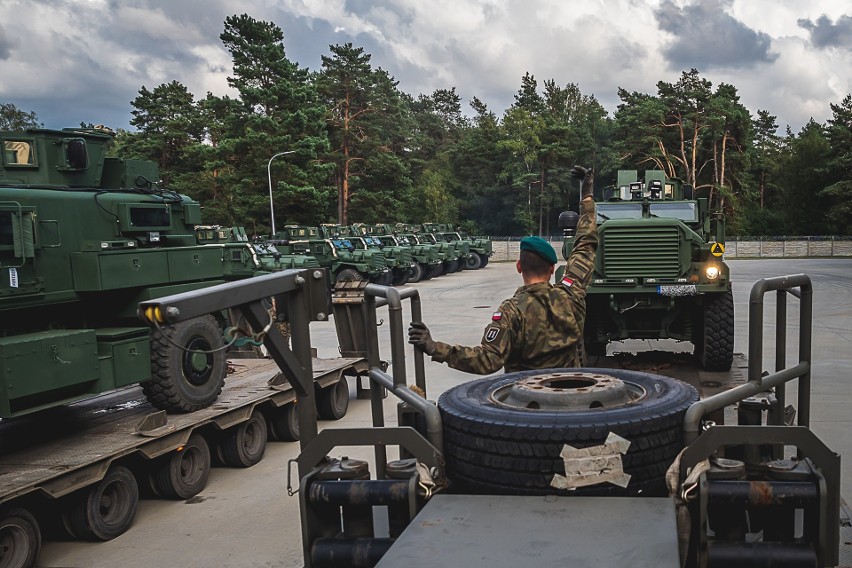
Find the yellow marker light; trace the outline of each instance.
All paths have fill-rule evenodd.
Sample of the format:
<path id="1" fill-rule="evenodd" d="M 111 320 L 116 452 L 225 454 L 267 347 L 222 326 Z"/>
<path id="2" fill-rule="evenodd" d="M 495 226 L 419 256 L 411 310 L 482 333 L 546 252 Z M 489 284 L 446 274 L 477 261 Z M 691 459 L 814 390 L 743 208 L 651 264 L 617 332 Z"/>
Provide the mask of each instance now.
<path id="1" fill-rule="evenodd" d="M 719 274 L 719 268 L 714 265 L 709 265 L 705 270 L 706 277 L 710 280 L 714 280 L 718 278 Z"/>

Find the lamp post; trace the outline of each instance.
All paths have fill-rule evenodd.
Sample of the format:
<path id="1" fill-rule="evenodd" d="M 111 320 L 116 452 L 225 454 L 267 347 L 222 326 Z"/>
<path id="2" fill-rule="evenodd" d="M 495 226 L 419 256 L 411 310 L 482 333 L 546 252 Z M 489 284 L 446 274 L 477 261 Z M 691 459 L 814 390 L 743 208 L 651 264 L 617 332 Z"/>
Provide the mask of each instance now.
<path id="1" fill-rule="evenodd" d="M 271 157 L 268 163 L 268 175 L 270 210 L 271 230 L 273 238 L 276 232 L 275 227 L 274 213 L 273 194 L 272 187 L 271 168 L 271 164 L 273 160 L 277 157 L 289 154 L 292 154 L 296 152 L 295 150 L 277 153 Z"/>

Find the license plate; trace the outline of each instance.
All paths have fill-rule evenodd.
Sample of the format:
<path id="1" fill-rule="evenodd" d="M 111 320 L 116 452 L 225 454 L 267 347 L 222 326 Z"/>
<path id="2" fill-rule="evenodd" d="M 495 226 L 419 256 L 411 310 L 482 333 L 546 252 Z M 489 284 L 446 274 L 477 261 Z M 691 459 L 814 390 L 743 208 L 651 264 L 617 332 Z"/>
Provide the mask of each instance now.
<path id="1" fill-rule="evenodd" d="M 659 295 L 668 296 L 690 296 L 695 295 L 698 293 L 696 285 L 667 285 L 665 286 L 658 286 L 657 291 Z"/>

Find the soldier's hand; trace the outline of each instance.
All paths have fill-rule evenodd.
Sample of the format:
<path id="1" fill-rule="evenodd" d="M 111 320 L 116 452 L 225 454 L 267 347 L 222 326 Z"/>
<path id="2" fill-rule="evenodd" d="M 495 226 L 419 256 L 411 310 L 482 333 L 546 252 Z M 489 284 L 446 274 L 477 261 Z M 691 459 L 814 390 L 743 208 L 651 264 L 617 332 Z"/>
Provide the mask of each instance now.
<path id="1" fill-rule="evenodd" d="M 587 168 L 577 165 L 576 165 L 570 170 L 570 175 L 576 179 L 582 180 L 581 187 L 581 198 L 589 197 L 593 195 L 594 179 L 594 173 L 592 168 Z"/>
<path id="2" fill-rule="evenodd" d="M 430 332 L 427 326 L 422 322 L 411 322 L 408 332 L 409 342 L 418 350 L 422 351 L 428 355 L 432 355 L 434 353 L 436 346 L 435 342 L 432 340 Z"/>

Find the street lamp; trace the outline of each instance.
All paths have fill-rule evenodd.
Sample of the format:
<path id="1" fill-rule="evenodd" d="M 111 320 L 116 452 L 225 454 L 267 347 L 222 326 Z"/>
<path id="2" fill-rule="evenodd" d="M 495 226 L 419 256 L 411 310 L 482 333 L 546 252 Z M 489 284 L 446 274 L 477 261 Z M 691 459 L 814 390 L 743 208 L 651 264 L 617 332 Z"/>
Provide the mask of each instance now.
<path id="1" fill-rule="evenodd" d="M 271 228 L 272 236 L 273 238 L 276 232 L 275 227 L 274 214 L 273 193 L 272 189 L 271 166 L 272 161 L 277 157 L 289 154 L 292 154 L 296 152 L 294 149 L 293 151 L 289 151 L 281 152 L 276 154 L 271 157 L 268 163 L 268 174 L 269 192 Z"/>

